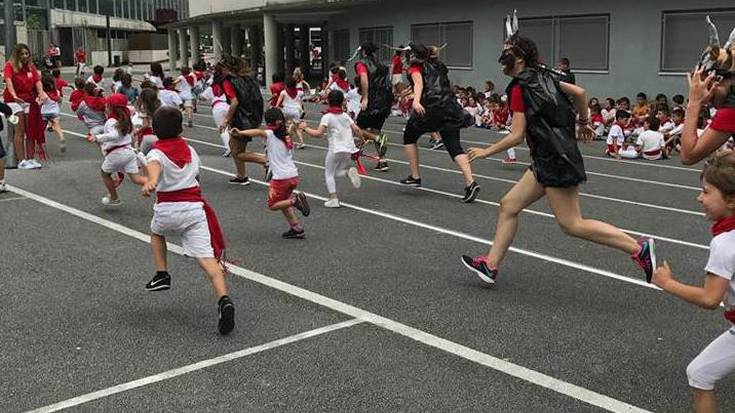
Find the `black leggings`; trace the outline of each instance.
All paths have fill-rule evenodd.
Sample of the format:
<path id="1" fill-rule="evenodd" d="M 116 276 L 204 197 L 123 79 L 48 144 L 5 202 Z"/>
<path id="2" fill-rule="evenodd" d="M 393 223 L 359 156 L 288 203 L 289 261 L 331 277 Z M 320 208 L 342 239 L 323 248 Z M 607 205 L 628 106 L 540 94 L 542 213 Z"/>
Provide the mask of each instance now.
<path id="1" fill-rule="evenodd" d="M 445 148 L 452 160 L 459 155 L 466 154 L 460 143 L 460 129 L 442 129 L 438 131 L 442 138 Z M 406 126 L 403 137 L 404 141 L 404 145 L 416 144 L 416 143 L 420 136 L 427 132 L 434 132 L 432 131 L 427 131 L 419 128 L 409 120 Z"/>

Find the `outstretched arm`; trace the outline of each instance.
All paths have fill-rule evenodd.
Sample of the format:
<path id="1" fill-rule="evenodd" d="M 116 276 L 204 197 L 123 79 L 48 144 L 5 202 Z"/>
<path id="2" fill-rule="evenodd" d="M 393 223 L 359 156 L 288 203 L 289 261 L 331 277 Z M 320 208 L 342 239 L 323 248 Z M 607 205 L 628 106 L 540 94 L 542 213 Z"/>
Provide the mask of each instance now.
<path id="1" fill-rule="evenodd" d="M 479 148 L 473 147 L 468 150 L 469 160 L 472 161 L 479 158 L 485 158 L 514 147 L 522 143 L 526 130 L 526 117 L 524 112 L 513 112 L 511 127 L 511 131 L 502 139 L 496 143 L 484 148 Z"/>
<path id="2" fill-rule="evenodd" d="M 229 132 L 233 136 L 252 137 L 259 137 L 264 138 L 267 136 L 265 130 L 259 129 L 255 129 L 239 130 L 234 128 Z"/>

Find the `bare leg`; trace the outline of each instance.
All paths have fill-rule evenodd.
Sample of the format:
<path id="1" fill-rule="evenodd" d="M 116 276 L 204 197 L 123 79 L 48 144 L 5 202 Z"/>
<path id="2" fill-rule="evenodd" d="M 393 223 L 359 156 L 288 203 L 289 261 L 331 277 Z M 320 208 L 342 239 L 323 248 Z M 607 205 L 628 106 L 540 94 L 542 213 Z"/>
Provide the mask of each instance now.
<path id="1" fill-rule="evenodd" d="M 156 271 L 167 271 L 167 247 L 165 238 L 163 236 L 151 233 L 151 243 L 153 259 L 154 264 Z"/>
<path id="2" fill-rule="evenodd" d="M 111 200 L 117 200 L 118 198 L 118 194 L 114 185 L 114 182 L 110 174 L 101 171 L 101 176 L 104 184 L 108 191 Z"/>
<path id="3" fill-rule="evenodd" d="M 282 209 L 282 213 L 283 213 L 287 221 L 292 228 L 298 227 L 301 225 L 300 224 L 295 212 L 295 208 L 291 207 L 284 209 Z"/>
<path id="4" fill-rule="evenodd" d="M 192 107 L 186 107 L 185 110 L 187 120 L 190 124 L 193 120 L 193 116 Z"/>
<path id="5" fill-rule="evenodd" d="M 199 265 L 209 278 L 215 294 L 218 299 L 228 294 L 224 276 L 224 272 L 221 264 L 214 258 L 198 258 L 197 261 Z"/>
<path id="6" fill-rule="evenodd" d="M 567 234 L 621 250 L 629 254 L 635 254 L 640 248 L 635 239 L 631 237 L 619 229 L 609 224 L 600 221 L 589 219 L 584 219 L 581 214 L 577 186 L 568 188 L 546 188 L 546 195 L 550 205 L 562 230 Z"/>
<path id="7" fill-rule="evenodd" d="M 460 169 L 463 175 L 465 183 L 465 186 L 468 186 L 474 182 L 474 179 L 468 157 L 466 154 L 461 154 L 454 157 L 454 161 Z"/>
<path id="8" fill-rule="evenodd" d="M 65 139 L 63 131 L 61 127 L 60 121 L 60 117 L 55 119 L 51 121 L 51 126 L 54 131 L 59 139 L 61 143 L 65 142 Z"/>
<path id="9" fill-rule="evenodd" d="M 524 209 L 544 196 L 544 188 L 536 181 L 535 177 L 531 171 L 527 170 L 521 178 L 501 200 L 500 202 L 494 239 L 493 243 L 487 257 L 487 263 L 490 268 L 496 268 L 500 265 L 510 246 L 517 231 L 518 223 L 518 214 Z"/>
<path id="10" fill-rule="evenodd" d="M 707 391 L 705 390 L 693 389 L 694 393 L 694 411 L 697 413 L 715 413 L 719 412 L 718 401 L 717 403 L 716 395 L 714 390 Z"/>
<path id="11" fill-rule="evenodd" d="M 16 114 L 18 117 L 18 124 L 14 128 L 14 149 L 17 163 L 26 159 L 25 142 L 24 135 L 25 137 L 25 115 L 21 112 Z"/>
<path id="12" fill-rule="evenodd" d="M 246 147 L 246 144 L 239 140 L 234 138 L 230 138 L 229 142 L 232 158 L 235 164 L 236 170 L 236 177 L 241 178 L 247 177 L 245 164 L 242 160 L 238 159 L 239 153 L 245 151 Z"/>
<path id="13" fill-rule="evenodd" d="M 237 157 L 241 162 L 245 162 L 256 163 L 261 165 L 265 165 L 267 163 L 267 159 L 265 155 L 255 152 L 243 151 L 238 154 Z"/>
<path id="14" fill-rule="evenodd" d="M 2 182 L 4 180 L 5 176 L 5 165 L 4 158 L 0 158 L 0 182 Z"/>
<path id="15" fill-rule="evenodd" d="M 420 178 L 419 163 L 419 158 L 418 149 L 416 144 L 409 144 L 404 146 L 405 152 L 407 156 L 409 162 L 409 166 L 411 177 L 416 179 Z"/>

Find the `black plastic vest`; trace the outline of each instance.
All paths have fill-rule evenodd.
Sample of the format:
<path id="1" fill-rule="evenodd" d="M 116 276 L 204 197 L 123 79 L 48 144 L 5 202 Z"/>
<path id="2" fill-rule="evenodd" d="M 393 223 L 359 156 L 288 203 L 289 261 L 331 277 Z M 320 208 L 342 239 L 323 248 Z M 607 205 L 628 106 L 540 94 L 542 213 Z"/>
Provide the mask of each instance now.
<path id="1" fill-rule="evenodd" d="M 369 116 L 389 111 L 393 103 L 392 85 L 388 73 L 388 67 L 370 57 L 363 57 L 359 62 L 355 64 L 355 69 L 358 63 L 362 63 L 367 67 L 368 73 L 368 82 L 369 86 L 368 95 L 368 106 L 367 111 Z"/>

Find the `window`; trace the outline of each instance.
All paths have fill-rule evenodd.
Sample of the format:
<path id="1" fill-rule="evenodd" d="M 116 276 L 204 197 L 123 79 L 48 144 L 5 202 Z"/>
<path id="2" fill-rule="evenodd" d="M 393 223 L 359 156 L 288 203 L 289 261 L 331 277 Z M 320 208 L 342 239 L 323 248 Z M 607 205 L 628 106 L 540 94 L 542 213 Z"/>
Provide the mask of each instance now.
<path id="1" fill-rule="evenodd" d="M 411 37 L 414 43 L 420 43 L 428 46 L 433 45 L 440 46 L 446 43 L 446 47 L 441 52 L 440 57 L 446 65 L 453 67 L 458 67 L 471 68 L 473 63 L 473 22 L 454 22 L 452 23 L 425 24 L 411 25 Z"/>
<path id="2" fill-rule="evenodd" d="M 89 12 L 89 6 L 88 1 L 90 0 L 78 0 L 78 7 L 80 12 Z"/>
<path id="3" fill-rule="evenodd" d="M 99 14 L 104 15 L 114 16 L 114 0 L 98 0 L 99 2 Z"/>
<path id="4" fill-rule="evenodd" d="M 586 70 L 607 71 L 609 66 L 609 15 L 588 15 L 584 16 L 547 17 L 519 19 L 519 26 L 523 35 L 533 40 L 537 46 L 541 61 L 549 65 L 554 65 L 560 58 L 565 57 L 570 60 L 572 70 Z"/>
<path id="5" fill-rule="evenodd" d="M 735 9 L 730 10 L 712 11 L 668 12 L 663 13 L 662 21 L 661 72 L 687 72 L 693 68 L 701 54 L 708 45 L 709 37 L 705 19 L 708 14 L 717 27 L 719 34 L 720 43 L 724 45 L 728 38 L 730 32 L 735 25 Z"/>
<path id="6" fill-rule="evenodd" d="M 378 48 L 376 55 L 377 58 L 385 64 L 389 64 L 392 54 L 392 50 L 382 46 L 385 45 L 392 45 L 393 39 L 393 27 L 377 27 L 375 28 L 361 28 L 359 31 L 359 43 L 370 42 L 374 43 Z"/>
<path id="7" fill-rule="evenodd" d="M 332 61 L 345 61 L 351 56 L 350 43 L 350 36 L 349 29 L 342 30 L 337 30 L 332 32 Z"/>

